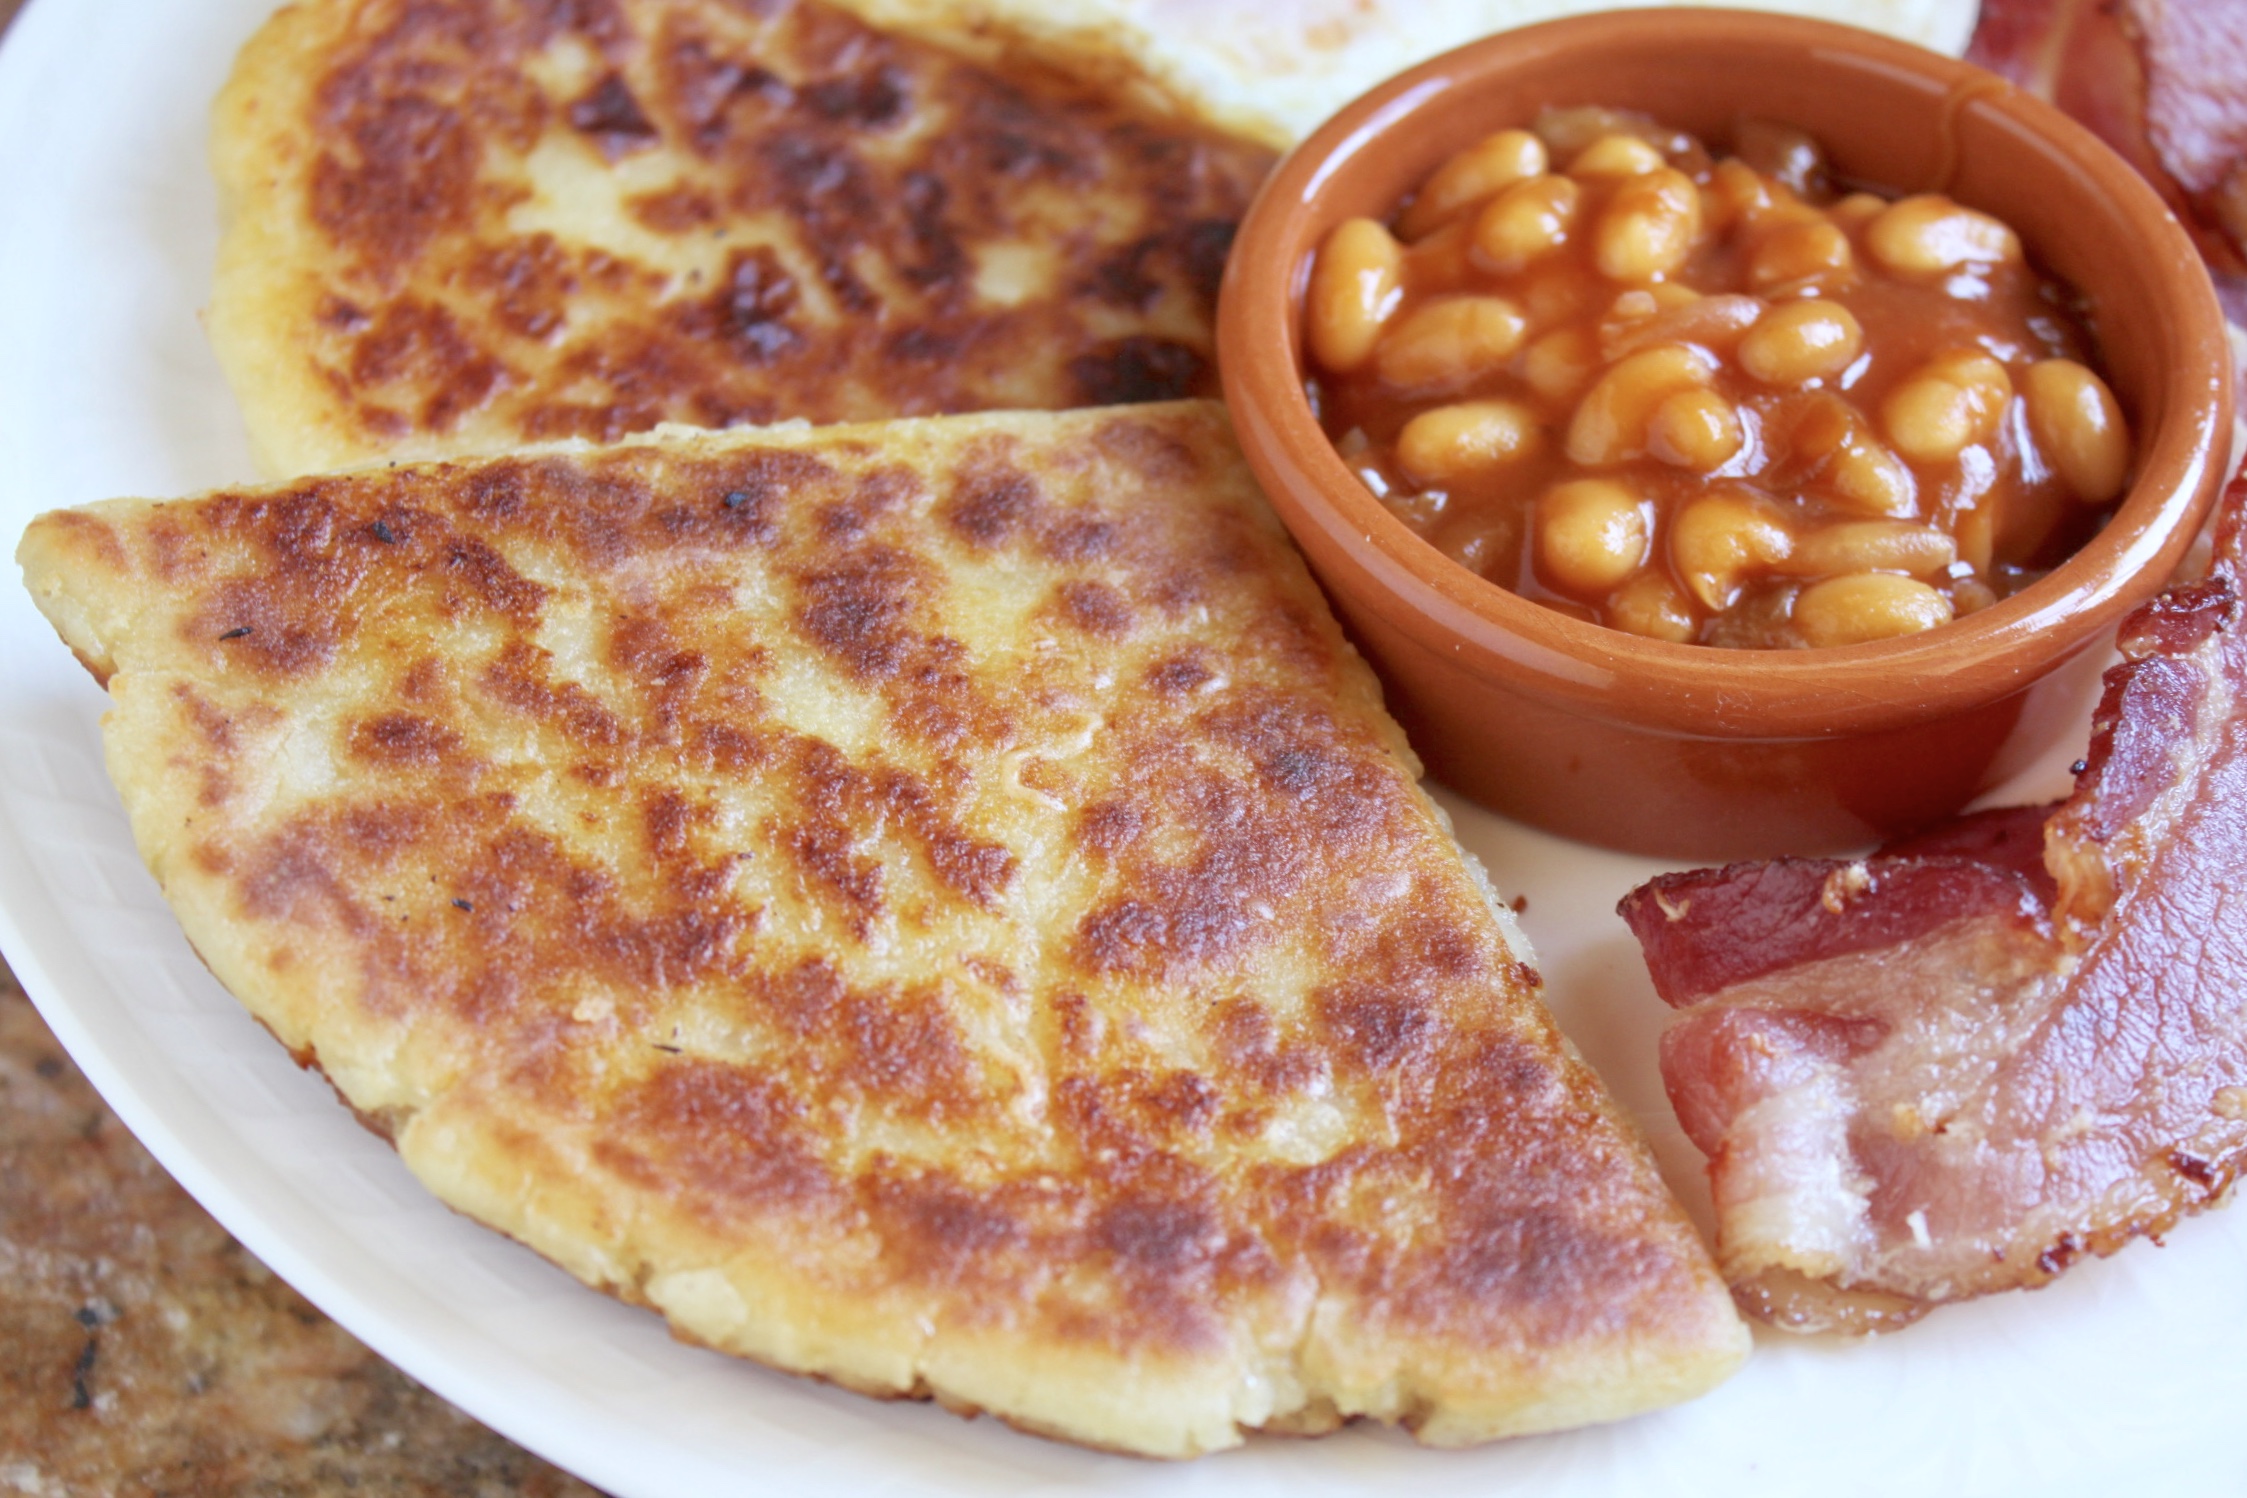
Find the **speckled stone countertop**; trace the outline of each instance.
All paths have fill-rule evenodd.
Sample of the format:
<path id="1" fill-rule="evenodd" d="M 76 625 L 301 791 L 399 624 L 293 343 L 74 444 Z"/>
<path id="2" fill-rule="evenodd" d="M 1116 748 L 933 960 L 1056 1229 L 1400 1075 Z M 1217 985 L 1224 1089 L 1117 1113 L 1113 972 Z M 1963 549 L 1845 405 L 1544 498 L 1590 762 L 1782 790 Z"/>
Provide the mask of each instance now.
<path id="1" fill-rule="evenodd" d="M 268 1271 L 184 1193 L 129 1134 L 72 1065 L 5 968 L 0 966 L 0 1494 L 47 1498 L 227 1498 L 227 1494 L 277 1498 L 349 1492 L 371 1498 L 599 1498 L 592 1489 L 493 1434 L 387 1365 Z"/>
<path id="2" fill-rule="evenodd" d="M 291 1498 L 347 1492 L 375 1498 L 600 1498 L 591 1488 L 490 1432 L 390 1367 L 269 1272 L 173 1183 L 104 1105 L 52 1037 L 5 967 L 0 964 L 0 1496 L 40 1498 Z M 1 33 L 23 0 L 0 0 Z"/>

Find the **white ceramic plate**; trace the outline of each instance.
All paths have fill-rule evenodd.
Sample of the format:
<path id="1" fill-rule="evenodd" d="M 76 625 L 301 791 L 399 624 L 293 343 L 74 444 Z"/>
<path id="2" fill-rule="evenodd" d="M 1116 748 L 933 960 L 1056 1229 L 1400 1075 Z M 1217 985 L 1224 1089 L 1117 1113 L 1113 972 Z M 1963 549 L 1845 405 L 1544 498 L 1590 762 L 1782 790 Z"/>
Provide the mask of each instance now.
<path id="1" fill-rule="evenodd" d="M 2146 1245 L 2074 1270 L 2055 1288 L 1951 1309 L 1899 1337 L 1862 1344 L 1765 1335 L 1744 1373 L 1698 1404 L 1622 1425 L 1465 1453 L 1426 1453 L 1393 1433 L 1354 1429 L 1315 1443 L 1269 1440 L 1184 1468 L 1080 1452 L 923 1407 L 878 1404 L 671 1343 L 656 1318 L 595 1296 L 527 1252 L 439 1208 L 314 1078 L 303 1075 L 197 964 L 136 857 L 97 747 L 102 698 L 8 577 L 0 586 L 0 946 L 60 1037 L 135 1134 L 255 1253 L 378 1351 L 497 1429 L 624 1498 L 729 1494 L 1137 1492 L 1310 1495 L 1408 1487 L 1418 1494 L 1716 1492 L 1744 1494 L 2247 1492 L 2239 1422 L 2247 1404 L 2247 1211 L 2187 1223 L 2165 1250 Z M 171 495 L 252 476 L 238 419 L 196 323 L 217 229 L 202 147 L 206 105 L 271 0 L 38 0 L 0 50 L 0 546 L 41 509 L 122 494 Z M 1646 1126 L 1680 1194 L 1706 1212 L 1698 1161 L 1663 1100 L 1652 1056 L 1661 1011 L 1612 903 L 1655 866 L 1550 840 L 1454 803 L 1462 834 L 1508 892 L 1521 892 L 1562 1023 Z M 2063 746 L 2030 789 L 2056 791 Z"/>

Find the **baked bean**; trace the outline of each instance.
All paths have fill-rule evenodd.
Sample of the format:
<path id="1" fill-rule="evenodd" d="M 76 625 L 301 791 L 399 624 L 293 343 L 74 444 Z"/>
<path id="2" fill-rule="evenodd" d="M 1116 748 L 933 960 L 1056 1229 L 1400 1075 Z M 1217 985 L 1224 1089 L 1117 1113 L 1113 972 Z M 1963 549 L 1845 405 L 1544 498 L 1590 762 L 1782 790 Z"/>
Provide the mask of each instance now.
<path id="1" fill-rule="evenodd" d="M 1882 424 L 1890 442 L 1907 459 L 1928 464 L 1951 462 L 1968 446 L 1992 438 L 2012 396 L 2011 380 L 2001 362 L 1978 350 L 1964 350 L 1938 357 L 1893 388 L 1881 405 Z"/>
<path id="2" fill-rule="evenodd" d="M 1399 233 L 1408 240 L 1417 240 L 1470 207 L 1511 184 L 1545 174 L 1549 163 L 1544 142 L 1528 131 L 1511 129 L 1495 133 L 1451 156 L 1431 175 L 1399 220 Z"/>
<path id="3" fill-rule="evenodd" d="M 1705 216 L 1711 228 L 1723 232 L 1740 223 L 1753 224 L 1769 211 L 1774 201 L 1772 185 L 1762 174 L 1737 159 L 1727 158 L 1713 167 L 1705 208 Z"/>
<path id="4" fill-rule="evenodd" d="M 1521 344 L 1525 323 L 1521 310 L 1506 298 L 1494 296 L 1456 296 L 1425 302 L 1400 319 L 1376 347 L 1374 366 L 1378 377 L 1391 386 L 1408 389 L 1454 387 L 1504 364 Z"/>
<path id="5" fill-rule="evenodd" d="M 1855 572 L 1893 572 L 1925 577 L 1942 572 L 1956 562 L 1959 550 L 1952 535 L 1934 526 L 1892 521 L 1844 521 L 1817 527 L 1799 536 L 1792 555 L 1779 564 L 1779 569 L 1794 575 L 1814 577 Z"/>
<path id="6" fill-rule="evenodd" d="M 1346 220 L 1329 233 L 1314 263 L 1306 310 L 1308 336 L 1313 357 L 1330 372 L 1347 373 L 1369 358 L 1385 322 L 1394 314 L 1400 301 L 1402 248 L 1385 227 L 1369 218 Z"/>
<path id="7" fill-rule="evenodd" d="M 1664 126 L 1650 116 L 1635 111 L 1593 105 L 1544 108 L 1540 110 L 1532 126 L 1556 159 L 1570 159 L 1603 137 L 1622 134 L 1643 141 L 1668 156 L 1705 158 L 1706 153 L 1698 141 L 1684 133 Z"/>
<path id="8" fill-rule="evenodd" d="M 1906 276 L 1933 276 L 1970 264 L 1984 265 L 2018 261 L 2022 251 L 2015 231 L 1990 216 L 1962 207 L 1943 195 L 1927 194 L 1900 199 L 1871 219 L 1865 230 L 1867 249 L 1888 270 Z"/>
<path id="9" fill-rule="evenodd" d="M 1749 287 L 1761 293 L 1801 284 L 1831 287 L 1846 280 L 1853 268 L 1853 254 L 1848 237 L 1831 223 L 1816 218 L 1778 224 L 1760 236 L 1748 260 Z"/>
<path id="10" fill-rule="evenodd" d="M 1976 577 L 1953 580 L 1950 590 L 1954 617 L 1964 617 L 1998 602 L 1995 591 Z"/>
<path id="11" fill-rule="evenodd" d="M 1449 508 L 1450 493 L 1442 489 L 1408 490 L 1385 492 L 1386 481 L 1378 472 L 1360 469 L 1358 474 L 1384 501 L 1391 513 L 1418 533 L 1426 533 L 1441 519 Z"/>
<path id="12" fill-rule="evenodd" d="M 1628 290 L 1613 297 L 1597 327 L 1602 357 L 1608 363 L 1619 357 L 1619 343 L 1657 322 L 1665 311 L 1663 303 L 1655 294 L 1665 287 L 1647 287 Z M 1675 339 L 1656 338 L 1651 342 L 1675 342 Z"/>
<path id="13" fill-rule="evenodd" d="M 1715 361 L 1707 353 L 1687 345 L 1668 345 L 1639 352 L 1609 367 L 1583 398 L 1570 422 L 1565 447 L 1570 460 L 1588 467 L 1609 466 L 1645 452 L 1647 425 L 1656 408 L 1673 393 L 1707 385 L 1716 373 Z"/>
<path id="14" fill-rule="evenodd" d="M 2024 403 L 2030 429 L 2039 449 L 2077 499 L 2090 504 L 2106 504 L 2121 495 L 2132 455 L 2125 420 L 2109 388 L 2094 372 L 2072 360 L 2057 358 L 2037 362 L 2026 371 L 2023 383 Z"/>
<path id="15" fill-rule="evenodd" d="M 1768 385 L 1791 387 L 1838 375 L 1861 356 L 1864 344 L 1863 328 L 1846 306 L 1824 298 L 1783 303 L 1765 312 L 1739 344 L 1740 365 L 1754 378 Z"/>
<path id="16" fill-rule="evenodd" d="M 1851 510 L 1862 514 L 1892 517 L 1909 517 L 1918 514 L 1917 483 L 1911 471 L 1894 453 L 1870 436 L 1868 427 L 1859 426 L 1851 441 L 1834 455 L 1828 476 L 1832 494 Z"/>
<path id="17" fill-rule="evenodd" d="M 1684 644 L 1693 640 L 1698 626 L 1690 602 L 1663 571 L 1651 568 L 1628 581 L 1609 598 L 1606 614 L 1609 625 L 1637 635 Z"/>
<path id="18" fill-rule="evenodd" d="M 1986 423 L 1985 433 L 1994 433 L 2014 395 L 2013 383 L 2005 365 L 1993 356 L 1977 348 L 1960 348 L 1939 356 L 1928 363 L 1927 370 L 1966 388 L 1975 397 L 1978 419 Z"/>
<path id="19" fill-rule="evenodd" d="M 1828 217 L 1846 232 L 1855 233 L 1888 208 L 1888 203 L 1874 194 L 1859 192 L 1845 197 L 1827 210 Z"/>
<path id="20" fill-rule="evenodd" d="M 1839 400 L 1828 395 L 1817 400 L 1798 420 L 1792 436 L 1797 453 L 1816 462 L 1812 481 L 1850 513 L 1889 518 L 1915 518 L 1917 514 L 1917 484 L 1911 472 L 1897 456 L 1879 441 L 1861 415 Z"/>
<path id="21" fill-rule="evenodd" d="M 1602 325 L 1603 343 L 1610 326 L 1638 326 L 1653 318 L 1663 311 L 1663 304 L 1655 295 L 1656 288 L 1641 288 L 1626 291 L 1616 296 L 1611 303 Z"/>
<path id="22" fill-rule="evenodd" d="M 1743 445 L 1744 436 L 1737 410 L 1721 396 L 1707 389 L 1687 389 L 1669 395 L 1658 404 L 1648 420 L 1646 446 L 1649 454 L 1664 462 L 1696 472 L 1710 472 L 1727 464 Z"/>
<path id="23" fill-rule="evenodd" d="M 1696 183 L 1674 168 L 1662 166 L 1624 182 L 1615 192 L 1594 230 L 1594 261 L 1607 277 L 1622 282 L 1648 282 L 1676 272 L 1691 254 L 1700 231 L 1700 195 Z"/>
<path id="24" fill-rule="evenodd" d="M 1925 582 L 1888 573 L 1862 573 L 1825 579 L 1805 587 L 1794 602 L 1793 619 L 1805 642 L 1814 646 L 1834 646 L 1868 642 L 1920 632 L 1951 621 L 1955 614 L 1950 599 Z"/>
<path id="25" fill-rule="evenodd" d="M 1473 573 L 1484 576 L 1517 553 L 1521 540 L 1521 528 L 1518 511 L 1510 510 L 1484 518 L 1478 523 L 1453 527 L 1441 534 L 1438 547 L 1448 558 Z"/>
<path id="26" fill-rule="evenodd" d="M 1632 288 L 1612 296 L 1599 326 L 1602 354 L 1610 363 L 1621 356 L 1626 341 L 1634 349 L 1655 343 L 1682 341 L 1674 336 L 1664 336 L 1658 331 L 1668 320 L 1704 300 L 1690 288 L 1667 283 Z M 1609 279 L 1598 277 L 1603 290 L 1612 289 Z"/>
<path id="27" fill-rule="evenodd" d="M 1441 164 L 1396 218 L 1409 240 L 1344 238 L 1313 286 L 1305 318 L 1314 405 L 1350 467 L 1393 514 L 1465 566 L 1562 611 L 1656 639 L 1761 648 L 1882 638 L 1986 607 L 2024 586 L 2094 532 L 2133 463 L 2127 427 L 2106 386 L 2080 360 L 2089 343 L 2065 292 L 2029 267 L 2010 229 L 1947 198 L 1836 194 L 1815 144 L 1792 126 L 1739 124 L 1740 158 L 1714 161 L 1696 141 L 1624 112 L 1588 107 L 1540 113 L 1534 130 L 1479 139 Z"/>
<path id="28" fill-rule="evenodd" d="M 1587 318 L 1607 299 L 1612 289 L 1595 270 L 1571 257 L 1555 256 L 1531 266 L 1513 279 L 1519 290 L 1519 300 L 1533 329 L 1541 330 L 1558 324 L 1578 322 Z"/>
<path id="29" fill-rule="evenodd" d="M 1631 291 L 1617 298 L 1608 318 L 1600 326 L 1600 352 L 1609 362 L 1662 343 L 1690 343 L 1722 356 L 1733 348 L 1764 312 L 1764 304 L 1756 298 L 1734 295 L 1702 296 L 1669 282 L 1646 291 Z M 1626 303 L 1643 297 L 1652 311 L 1637 317 L 1620 318 L 1616 315 Z M 1665 308 L 1660 300 L 1670 296 L 1673 303 Z"/>
<path id="30" fill-rule="evenodd" d="M 1576 400 L 1603 367 L 1598 341 L 1590 329 L 1578 325 L 1556 328 L 1531 342 L 1519 357 L 1519 376 L 1537 395 L 1558 406 Z"/>
<path id="31" fill-rule="evenodd" d="M 1645 141 L 1626 134 L 1611 134 L 1598 139 L 1575 156 L 1568 164 L 1567 175 L 1580 181 L 1632 177 L 1652 173 L 1666 168 L 1666 159 L 1660 151 Z"/>
<path id="32" fill-rule="evenodd" d="M 1581 479 L 1547 490 L 1536 505 L 1537 556 L 1542 572 L 1560 589 L 1586 599 L 1604 595 L 1638 570 L 1647 557 L 1651 530 L 1645 503 L 1635 491 L 1608 479 Z"/>
<path id="33" fill-rule="evenodd" d="M 1823 192 L 1827 169 L 1821 147 L 1805 130 L 1778 122 L 1751 118 L 1737 122 L 1734 132 L 1735 158 L 1797 195 Z"/>
<path id="34" fill-rule="evenodd" d="M 1882 419 L 1888 438 L 1905 457 L 1922 463 L 1952 460 L 1976 439 L 1978 426 L 1972 393 L 1956 383 L 1922 375 L 1898 385 L 1882 403 Z"/>
<path id="35" fill-rule="evenodd" d="M 1569 240 L 1581 202 L 1581 188 L 1570 178 L 1548 175 L 1524 181 L 1502 191 L 1480 211 L 1473 228 L 1473 250 L 1484 264 L 1499 273 L 1513 273 L 1559 248 Z"/>
<path id="36" fill-rule="evenodd" d="M 1713 612 L 1721 612 L 1734 602 L 1744 578 L 1784 563 L 1794 549 L 1793 533 L 1773 507 L 1742 491 L 1717 491 L 1688 502 L 1672 518 L 1669 551 L 1673 570 L 1687 591 Z"/>
<path id="37" fill-rule="evenodd" d="M 1425 411 L 1408 421 L 1397 437 L 1397 459 L 1408 475 L 1422 483 L 1444 483 L 1479 475 L 1525 456 L 1539 441 L 1539 426 L 1534 413 L 1516 401 L 1493 400 L 1456 403 Z"/>

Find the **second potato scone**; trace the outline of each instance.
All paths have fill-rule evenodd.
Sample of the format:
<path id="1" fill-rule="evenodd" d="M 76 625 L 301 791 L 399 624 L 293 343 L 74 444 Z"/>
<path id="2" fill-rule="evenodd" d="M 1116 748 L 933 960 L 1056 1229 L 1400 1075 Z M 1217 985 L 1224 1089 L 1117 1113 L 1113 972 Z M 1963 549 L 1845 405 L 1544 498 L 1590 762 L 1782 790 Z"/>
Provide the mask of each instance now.
<path id="1" fill-rule="evenodd" d="M 986 68 L 925 43 L 887 35 L 816 2 L 743 6 L 720 0 L 620 0 L 562 8 L 526 0 L 303 0 L 282 10 L 246 47 L 214 113 L 213 160 L 228 218 L 208 326 L 266 472 L 284 474 L 573 438 L 611 440 L 667 421 L 714 427 L 797 418 L 826 422 L 989 409 L 1044 409 L 1215 394 L 1210 320 L 1231 230 L 1272 159 L 1265 149 L 1167 121 L 1028 68 Z"/>

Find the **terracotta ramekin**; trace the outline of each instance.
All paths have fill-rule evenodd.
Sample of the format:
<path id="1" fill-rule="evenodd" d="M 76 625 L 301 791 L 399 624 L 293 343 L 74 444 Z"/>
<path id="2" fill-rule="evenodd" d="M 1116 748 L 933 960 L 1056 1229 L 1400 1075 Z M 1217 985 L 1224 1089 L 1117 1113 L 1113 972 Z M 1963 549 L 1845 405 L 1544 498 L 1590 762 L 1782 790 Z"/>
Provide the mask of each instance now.
<path id="1" fill-rule="evenodd" d="M 1761 13 L 1672 9 L 1587 16 L 1505 33 L 1428 62 L 1353 102 L 1287 157 L 1261 192 L 1235 242 L 1219 306 L 1218 346 L 1225 394 L 1250 463 L 1388 691 L 1390 704 L 1434 774 L 1494 810 L 1572 837 L 1642 853 L 1709 859 L 1844 849 L 1936 821 L 2022 766 L 2079 716 L 2113 624 L 2167 580 L 2213 501 L 2230 427 L 2231 357 L 2207 275 L 2186 236 L 2131 167 L 2060 113 L 1972 66 L 1851 28 Z M 1921 636 L 1824 650 L 1760 652 L 1668 644 L 1594 626 L 1532 604 L 1454 564 L 1389 514 L 1337 457 L 1305 399 L 1300 308 L 1314 250 L 1331 226 L 1352 215 L 1384 218 L 1452 150 L 1555 104 L 1631 107 L 1715 141 L 1743 113 L 1798 125 L 1819 139 L 1841 176 L 1898 193 L 1943 191 L 2016 227 L 2035 261 L 2085 294 L 2109 379 L 2137 437 L 2136 480 L 2113 521 L 2076 556 L 2013 599 Z"/>

